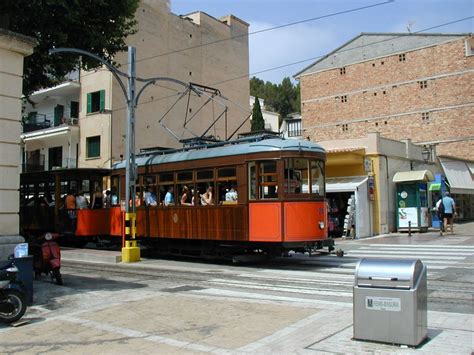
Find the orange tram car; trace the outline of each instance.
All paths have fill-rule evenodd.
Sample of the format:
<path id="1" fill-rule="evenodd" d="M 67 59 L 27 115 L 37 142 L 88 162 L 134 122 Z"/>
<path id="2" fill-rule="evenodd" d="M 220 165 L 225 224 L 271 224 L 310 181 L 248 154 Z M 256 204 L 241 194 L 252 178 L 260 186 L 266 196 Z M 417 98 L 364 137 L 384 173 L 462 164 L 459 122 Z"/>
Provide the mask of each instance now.
<path id="1" fill-rule="evenodd" d="M 137 155 L 137 194 L 135 198 L 137 221 L 136 237 L 141 242 L 166 253 L 205 256 L 232 256 L 259 252 L 271 256 L 285 255 L 290 251 L 309 252 L 327 247 L 329 252 L 334 249 L 333 240 L 328 238 L 325 193 L 325 152 L 322 147 L 309 141 L 278 138 L 255 137 L 228 142 L 202 145 L 176 150 L 149 151 Z M 20 222 L 23 235 L 32 235 L 46 231 L 54 231 L 77 244 L 84 244 L 93 238 L 107 238 L 121 243 L 124 229 L 125 183 L 125 160 L 115 164 L 111 170 L 97 169 L 73 169 L 21 174 L 21 195 Z M 117 196 L 118 205 L 109 208 L 76 210 L 76 220 L 68 219 L 63 200 L 69 189 L 91 197 L 98 185 L 102 191 L 106 183 L 111 185 L 112 194 Z M 43 197 L 55 195 L 53 204 Z"/>

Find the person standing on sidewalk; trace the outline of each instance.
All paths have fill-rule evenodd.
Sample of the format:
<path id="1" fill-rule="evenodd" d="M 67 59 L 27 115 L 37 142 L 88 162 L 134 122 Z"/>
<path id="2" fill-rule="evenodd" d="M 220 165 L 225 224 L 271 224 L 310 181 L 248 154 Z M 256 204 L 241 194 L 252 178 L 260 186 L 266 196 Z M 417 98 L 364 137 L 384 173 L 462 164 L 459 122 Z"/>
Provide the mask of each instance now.
<path id="1" fill-rule="evenodd" d="M 445 192 L 445 196 L 442 198 L 441 203 L 442 203 L 444 208 L 443 217 L 443 224 L 447 234 L 448 230 L 448 226 L 449 224 L 451 230 L 451 234 L 454 234 L 453 225 L 453 218 L 456 216 L 455 203 L 454 199 L 451 197 L 449 192 Z"/>

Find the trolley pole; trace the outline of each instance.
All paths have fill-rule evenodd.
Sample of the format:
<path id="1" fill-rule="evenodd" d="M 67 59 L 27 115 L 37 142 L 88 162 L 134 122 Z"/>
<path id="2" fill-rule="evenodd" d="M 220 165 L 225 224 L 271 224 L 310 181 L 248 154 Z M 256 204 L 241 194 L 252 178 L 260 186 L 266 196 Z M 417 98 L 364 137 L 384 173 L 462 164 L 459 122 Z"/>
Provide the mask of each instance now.
<path id="1" fill-rule="evenodd" d="M 185 88 L 190 89 L 198 95 L 201 93 L 192 88 L 191 85 L 176 79 L 167 77 L 137 78 L 136 73 L 136 47 L 128 46 L 128 73 L 124 73 L 102 58 L 90 52 L 75 48 L 54 48 L 49 50 L 49 55 L 64 52 L 69 52 L 90 57 L 100 62 L 108 68 L 117 81 L 121 88 L 127 103 L 126 153 L 126 175 L 125 198 L 125 219 L 124 223 L 125 239 L 125 245 L 122 249 L 122 262 L 135 262 L 140 261 L 140 250 L 137 244 L 136 235 L 136 208 L 135 203 L 137 170 L 135 160 L 135 109 L 138 104 L 140 96 L 147 87 L 154 84 L 158 81 L 165 81 L 177 84 Z M 136 87 L 137 80 L 142 83 L 141 87 L 137 92 Z M 122 77 L 127 78 L 127 89 L 121 78 Z"/>

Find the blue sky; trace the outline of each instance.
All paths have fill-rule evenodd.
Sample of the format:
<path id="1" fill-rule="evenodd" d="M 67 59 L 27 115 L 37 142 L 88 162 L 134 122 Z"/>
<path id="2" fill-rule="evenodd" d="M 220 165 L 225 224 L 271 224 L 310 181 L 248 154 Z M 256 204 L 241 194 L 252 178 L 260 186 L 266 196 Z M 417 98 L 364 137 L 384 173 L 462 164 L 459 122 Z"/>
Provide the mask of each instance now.
<path id="1" fill-rule="evenodd" d="M 474 15 L 474 0 L 395 0 L 395 1 L 371 8 L 252 35 L 249 37 L 250 61 L 250 74 L 301 60 L 313 58 L 326 54 L 362 32 L 406 32 L 410 23 L 412 33 L 445 23 Z M 250 23 L 250 32 L 316 17 L 366 6 L 388 2 L 387 0 L 373 0 L 369 1 L 357 0 L 171 0 L 171 10 L 176 14 L 184 14 L 199 10 L 216 17 L 232 14 Z M 314 61 L 314 60 L 255 75 L 260 78 L 278 83 L 286 76 L 291 76 Z M 474 32 L 474 20 L 465 21 L 427 32 L 457 33 Z"/>

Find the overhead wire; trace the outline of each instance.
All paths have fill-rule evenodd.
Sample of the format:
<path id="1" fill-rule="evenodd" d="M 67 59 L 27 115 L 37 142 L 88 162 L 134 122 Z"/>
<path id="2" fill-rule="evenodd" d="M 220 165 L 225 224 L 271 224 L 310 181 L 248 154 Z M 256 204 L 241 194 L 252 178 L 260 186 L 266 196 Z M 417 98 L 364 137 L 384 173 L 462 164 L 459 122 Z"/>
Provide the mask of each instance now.
<path id="1" fill-rule="evenodd" d="M 329 56 L 326 54 L 301 60 L 262 70 L 240 76 L 209 84 L 210 86 L 215 85 L 226 83 L 232 81 L 250 77 L 259 74 L 268 72 L 303 63 L 323 58 Z M 350 48 L 344 49 L 337 52 L 341 53 L 348 52 L 354 50 L 369 47 L 381 43 L 396 40 L 403 37 L 405 37 L 409 34 L 401 34 L 394 37 L 377 41 L 362 45 Z M 457 23 L 469 20 L 474 18 L 474 16 L 471 16 L 459 19 L 448 22 L 433 26 L 417 31 L 411 33 L 412 35 L 451 25 Z M 167 96 L 150 101 L 141 103 L 137 106 L 162 99 L 170 98 Z M 121 110 L 127 107 L 123 107 L 115 110 Z M 176 96 L 175 94 L 170 97 Z"/>
<path id="2" fill-rule="evenodd" d="M 278 29 L 292 26 L 304 23 L 311 22 L 318 20 L 337 16 L 358 11 L 364 10 L 370 8 L 386 5 L 395 1 L 396 0 L 386 0 L 386 1 L 373 4 L 350 9 L 340 11 L 307 19 L 296 21 L 281 25 L 265 28 L 261 30 L 246 33 L 225 38 L 210 42 L 205 43 L 176 50 L 164 53 L 159 54 L 144 58 L 136 60 L 135 63 L 136 63 L 156 58 L 181 52 L 189 50 L 207 46 L 214 44 L 232 40 L 240 38 L 246 37 L 257 34 L 272 31 Z M 124 66 L 130 64 L 127 60 L 126 62 L 117 64 Z M 83 77 L 94 74 L 95 72 L 87 73 L 82 76 Z M 96 71 L 106 70 L 102 68 Z"/>
<path id="3" fill-rule="evenodd" d="M 255 31 L 237 35 L 213 41 L 180 49 L 160 54 L 155 55 L 137 60 L 136 59 L 136 63 L 160 57 L 182 52 L 215 44 L 240 38 L 249 37 L 249 36 L 274 30 L 314 21 L 337 16 L 345 14 L 363 10 L 380 6 L 386 5 L 395 1 L 396 0 L 386 0 L 386 1 L 364 6 L 353 8 L 332 13 L 315 17 L 297 21 L 281 25 L 270 27 Z M 127 61 L 123 65 L 129 64 Z"/>

